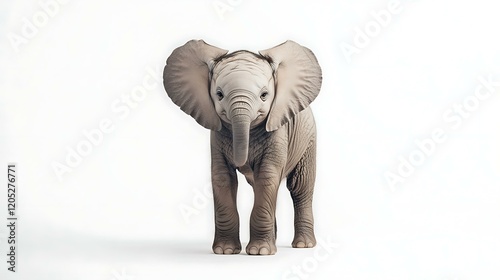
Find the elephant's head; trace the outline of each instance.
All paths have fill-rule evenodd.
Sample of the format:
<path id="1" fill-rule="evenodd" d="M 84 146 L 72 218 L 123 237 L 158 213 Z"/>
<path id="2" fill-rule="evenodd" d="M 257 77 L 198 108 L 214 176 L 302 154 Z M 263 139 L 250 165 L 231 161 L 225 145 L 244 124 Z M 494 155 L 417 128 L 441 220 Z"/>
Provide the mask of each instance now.
<path id="1" fill-rule="evenodd" d="M 204 127 L 218 132 L 224 124 L 231 128 L 233 135 L 233 160 L 236 166 L 242 166 L 247 160 L 250 128 L 265 124 L 267 132 L 274 131 L 286 123 L 311 103 L 319 93 L 322 79 L 320 67 L 313 53 L 308 49 L 292 41 L 288 41 L 270 49 L 262 51 L 257 54 L 246 51 L 238 51 L 227 55 L 227 51 L 207 44 L 201 40 L 192 40 L 174 50 L 168 59 L 164 71 L 164 86 L 171 100 Z"/>

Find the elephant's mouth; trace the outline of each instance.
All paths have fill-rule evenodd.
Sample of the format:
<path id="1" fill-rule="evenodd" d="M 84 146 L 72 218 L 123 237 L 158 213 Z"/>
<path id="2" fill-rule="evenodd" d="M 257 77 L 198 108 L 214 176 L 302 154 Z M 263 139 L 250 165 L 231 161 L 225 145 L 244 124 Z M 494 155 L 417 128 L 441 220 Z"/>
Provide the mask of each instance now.
<path id="1" fill-rule="evenodd" d="M 265 113 L 259 112 L 255 119 L 251 122 L 250 127 L 250 128 L 254 128 L 260 125 L 265 120 L 266 116 L 263 114 Z"/>

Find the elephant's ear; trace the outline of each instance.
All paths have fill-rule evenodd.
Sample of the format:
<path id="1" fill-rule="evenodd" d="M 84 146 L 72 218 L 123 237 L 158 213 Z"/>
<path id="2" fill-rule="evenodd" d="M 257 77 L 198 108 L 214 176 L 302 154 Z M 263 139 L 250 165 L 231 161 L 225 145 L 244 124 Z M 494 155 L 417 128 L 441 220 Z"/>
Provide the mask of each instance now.
<path id="1" fill-rule="evenodd" d="M 315 56 L 311 50 L 292 41 L 287 41 L 270 49 L 258 52 L 270 60 L 275 72 L 275 80 L 276 90 L 275 97 L 266 125 L 266 131 L 274 131 L 289 121 L 298 113 L 309 106 L 319 93 L 322 81 L 322 71 Z"/>
<path id="2" fill-rule="evenodd" d="M 207 44 L 202 40 L 191 40 L 184 45 L 175 49 L 167 60 L 164 70 L 164 86 L 167 93 L 174 103 L 180 107 L 184 112 L 190 115 L 200 124 L 204 127 L 213 130 L 221 130 L 221 121 L 215 110 L 209 91 L 209 73 L 213 66 L 214 60 L 221 56 L 225 55 L 228 51 Z"/>

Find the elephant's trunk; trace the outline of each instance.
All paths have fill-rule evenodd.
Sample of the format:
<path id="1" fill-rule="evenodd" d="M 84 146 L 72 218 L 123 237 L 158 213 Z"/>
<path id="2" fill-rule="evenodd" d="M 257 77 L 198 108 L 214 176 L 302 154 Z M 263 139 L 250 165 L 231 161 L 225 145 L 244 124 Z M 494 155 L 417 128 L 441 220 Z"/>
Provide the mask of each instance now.
<path id="1" fill-rule="evenodd" d="M 249 137 L 250 130 L 250 126 L 252 119 L 251 114 L 251 110 L 248 105 L 246 106 L 237 106 L 233 107 L 231 111 L 231 115 L 233 139 L 233 160 L 236 166 L 239 167 L 243 166 L 247 161 L 248 157 Z"/>

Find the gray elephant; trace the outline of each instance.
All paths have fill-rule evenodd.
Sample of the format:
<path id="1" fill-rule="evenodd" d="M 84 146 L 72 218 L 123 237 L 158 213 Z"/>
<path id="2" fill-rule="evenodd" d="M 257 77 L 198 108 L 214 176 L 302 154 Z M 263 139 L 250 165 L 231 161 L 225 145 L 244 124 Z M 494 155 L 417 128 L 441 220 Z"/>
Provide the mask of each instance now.
<path id="1" fill-rule="evenodd" d="M 238 51 L 232 53 L 210 45 L 201 40 L 192 40 L 175 49 L 168 59 L 164 71 L 164 86 L 171 100 L 204 127 L 211 130 L 211 168 L 215 216 L 215 236 L 212 248 L 215 254 L 238 254 L 241 250 L 239 235 L 239 218 L 236 205 L 237 187 L 237 170 L 243 174 L 254 191 L 254 204 L 250 220 L 250 240 L 246 248 L 247 255 L 271 255 L 276 253 L 276 226 L 275 213 L 278 187 L 285 177 L 293 200 L 295 233 L 292 246 L 298 248 L 310 248 L 316 245 L 313 224 L 312 202 L 316 168 L 316 128 L 312 112 L 308 105 L 318 96 L 322 81 L 321 69 L 315 56 L 310 50 L 292 41 L 288 41 L 275 47 L 260 52 Z"/>

